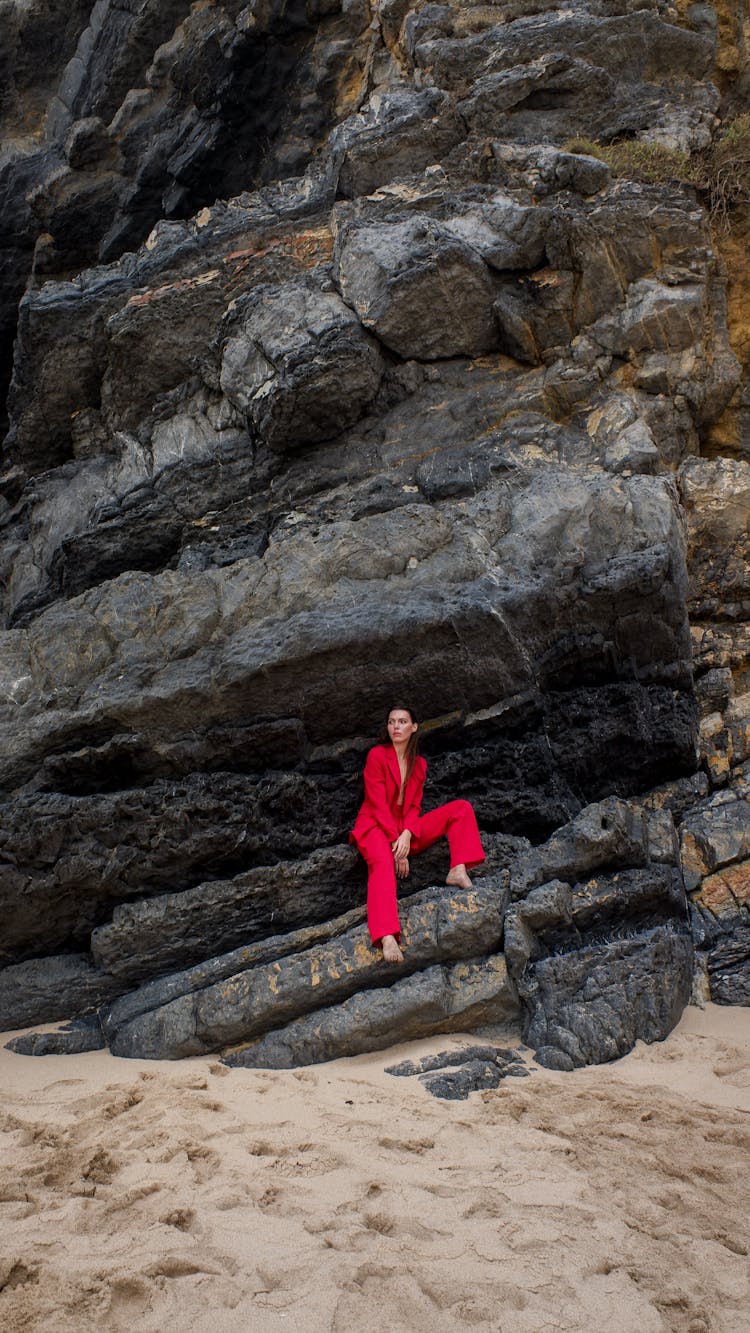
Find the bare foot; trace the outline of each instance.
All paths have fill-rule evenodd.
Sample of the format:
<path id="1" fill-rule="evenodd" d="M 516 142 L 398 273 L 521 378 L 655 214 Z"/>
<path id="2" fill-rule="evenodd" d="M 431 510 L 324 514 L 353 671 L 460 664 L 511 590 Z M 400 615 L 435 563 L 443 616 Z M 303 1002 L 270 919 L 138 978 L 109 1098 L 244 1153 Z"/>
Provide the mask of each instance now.
<path id="1" fill-rule="evenodd" d="M 450 868 L 446 881 L 447 885 L 470 890 L 473 886 L 464 864 L 460 864 Z"/>
<path id="2" fill-rule="evenodd" d="M 386 935 L 381 940 L 384 961 L 390 963 L 399 963 L 404 960 L 402 951 L 393 935 Z"/>

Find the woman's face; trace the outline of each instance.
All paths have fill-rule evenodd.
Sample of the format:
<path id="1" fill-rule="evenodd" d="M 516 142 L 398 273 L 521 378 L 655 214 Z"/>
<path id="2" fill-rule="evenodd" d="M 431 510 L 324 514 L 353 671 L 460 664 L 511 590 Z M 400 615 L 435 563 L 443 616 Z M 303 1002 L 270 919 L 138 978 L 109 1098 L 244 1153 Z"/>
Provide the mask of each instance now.
<path id="1" fill-rule="evenodd" d="M 413 733 L 417 731 L 417 724 L 412 719 L 407 709 L 392 709 L 388 716 L 387 728 L 390 739 L 395 744 L 408 741 Z"/>

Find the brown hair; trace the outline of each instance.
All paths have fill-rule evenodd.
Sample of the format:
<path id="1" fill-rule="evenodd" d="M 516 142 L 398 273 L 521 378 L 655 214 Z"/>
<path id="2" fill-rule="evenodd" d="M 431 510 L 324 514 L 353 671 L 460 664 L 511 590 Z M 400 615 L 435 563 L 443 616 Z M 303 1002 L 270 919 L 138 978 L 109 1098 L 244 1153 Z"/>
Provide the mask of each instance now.
<path id="1" fill-rule="evenodd" d="M 419 731 L 412 733 L 407 744 L 405 755 L 407 763 L 406 776 L 400 794 L 402 799 L 405 786 L 412 774 L 416 760 L 419 754 Z M 392 711 L 404 711 L 408 713 L 413 723 L 419 723 L 413 707 L 400 703 L 394 703 L 389 708 L 385 718 L 385 722 L 379 736 L 379 743 L 384 744 L 392 744 L 387 727 L 388 719 Z"/>

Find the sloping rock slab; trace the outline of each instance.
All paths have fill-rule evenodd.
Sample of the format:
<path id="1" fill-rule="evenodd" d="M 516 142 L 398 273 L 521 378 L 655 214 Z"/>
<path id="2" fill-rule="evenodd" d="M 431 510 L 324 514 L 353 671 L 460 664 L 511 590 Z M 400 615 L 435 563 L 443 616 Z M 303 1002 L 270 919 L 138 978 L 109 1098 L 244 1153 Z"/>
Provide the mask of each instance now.
<path id="1" fill-rule="evenodd" d="M 398 1042 L 449 1031 L 465 1031 L 514 1018 L 517 1014 L 517 1000 L 502 957 L 495 955 L 449 966 L 436 965 L 389 986 L 356 994 L 342 1003 L 309 1014 L 224 1057 L 224 1063 L 233 1067 L 258 1068 L 291 1068 L 382 1049 Z"/>
<path id="2" fill-rule="evenodd" d="M 223 954 L 267 929 L 275 917 L 282 922 L 293 920 L 296 910 L 316 892 L 334 903 L 337 885 L 348 878 L 357 862 L 357 853 L 348 846 L 322 848 L 305 858 L 252 869 L 230 879 L 210 881 L 184 891 L 116 906 L 112 921 L 92 931 L 92 954 L 99 965 L 116 975 L 136 981 Z"/>
<path id="3" fill-rule="evenodd" d="M 486 881 L 482 888 L 454 895 L 448 888 L 432 889 L 401 903 L 402 940 L 407 962 L 400 965 L 385 965 L 380 952 L 371 947 L 366 926 L 354 927 L 330 941 L 232 975 L 212 985 L 182 995 L 156 1009 L 147 1011 L 118 1027 L 110 1011 L 105 1020 L 113 1054 L 120 1056 L 172 1059 L 209 1052 L 253 1038 L 313 1010 L 347 999 L 352 993 L 436 962 L 446 962 L 485 955 L 499 947 L 507 891 L 504 877 L 497 883 Z M 402 1037 L 399 1026 L 391 1027 L 391 1041 Z"/>
<path id="4" fill-rule="evenodd" d="M 93 1010 L 122 993 L 127 984 L 95 968 L 89 956 L 82 953 L 30 960 L 0 969 L 0 1031 L 7 1031 L 66 1018 Z"/>
<path id="5" fill-rule="evenodd" d="M 134 983 L 201 964 L 212 982 L 249 966 L 305 948 L 337 934 L 364 919 L 364 909 L 355 908 L 344 918 L 339 909 L 351 902 L 353 891 L 361 902 L 365 895 L 366 864 L 349 844 L 316 849 L 309 856 L 251 869 L 229 879 L 209 881 L 179 892 L 116 906 L 112 921 L 95 929 L 91 937 L 92 954 L 99 968 Z M 436 846 L 413 860 L 408 885 L 411 894 L 441 880 L 448 866 L 445 847 Z M 526 841 L 488 833 L 484 838 L 486 858 L 485 871 L 499 872 Z M 158 1004 L 188 989 L 201 988 L 199 967 L 192 967 L 189 984 L 162 996 Z M 323 922 L 285 931 L 307 914 L 314 923 L 327 903 L 329 909 Z M 237 965 L 227 953 L 237 951 Z"/>
<path id="6" fill-rule="evenodd" d="M 157 1009 L 182 996 L 192 994 L 263 963 L 268 963 L 327 942 L 348 930 L 361 925 L 366 920 L 366 908 L 355 909 L 328 922 L 269 937 L 199 963 L 192 967 L 149 982 L 121 996 L 103 1011 L 101 1016 L 106 1034 L 111 1037 L 122 1027 L 140 1015 Z"/>

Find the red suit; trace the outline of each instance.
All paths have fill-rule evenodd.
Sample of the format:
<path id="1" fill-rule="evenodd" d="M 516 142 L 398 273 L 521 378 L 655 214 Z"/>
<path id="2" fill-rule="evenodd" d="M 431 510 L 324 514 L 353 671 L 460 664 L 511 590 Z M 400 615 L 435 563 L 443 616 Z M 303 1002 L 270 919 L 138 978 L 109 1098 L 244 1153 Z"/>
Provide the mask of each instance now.
<path id="1" fill-rule="evenodd" d="M 427 764 L 421 756 L 417 758 L 405 788 L 403 804 L 399 804 L 401 776 L 397 754 L 392 744 L 388 742 L 369 750 L 364 772 L 365 797 L 350 837 L 368 864 L 368 924 L 372 940 L 376 942 L 386 935 L 398 936 L 400 929 L 397 907 L 396 878 L 392 844 L 405 828 L 412 833 L 410 855 L 424 850 L 444 835 L 448 837 L 451 867 L 461 864 L 471 867 L 485 861 L 473 808 L 468 801 L 455 800 L 422 815 L 421 806 Z"/>

